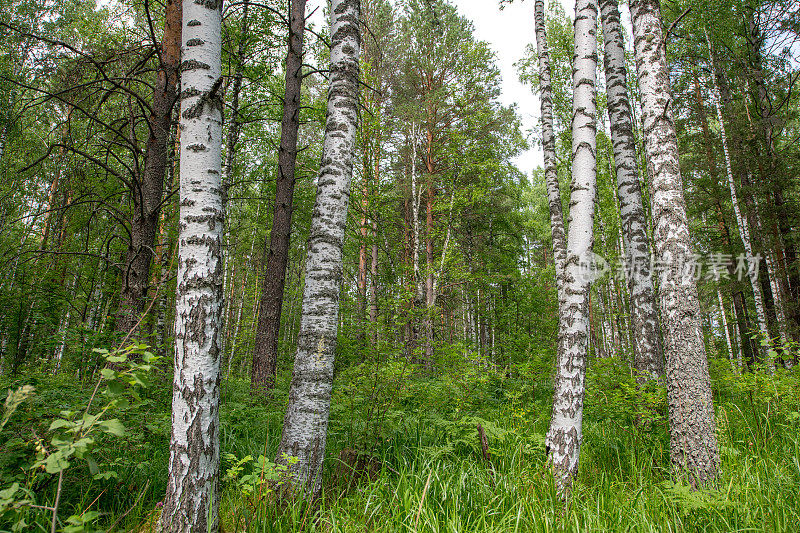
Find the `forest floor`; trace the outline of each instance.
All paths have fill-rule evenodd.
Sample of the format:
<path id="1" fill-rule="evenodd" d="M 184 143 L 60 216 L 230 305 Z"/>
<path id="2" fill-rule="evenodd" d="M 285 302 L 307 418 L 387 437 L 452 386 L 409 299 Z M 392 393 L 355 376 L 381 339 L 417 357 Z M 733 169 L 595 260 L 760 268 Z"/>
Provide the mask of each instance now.
<path id="1" fill-rule="evenodd" d="M 337 374 L 321 499 L 313 505 L 277 502 L 273 488 L 282 475 L 272 462 L 279 441 L 286 390 L 277 390 L 268 402 L 251 394 L 247 381 L 232 379 L 222 385 L 221 435 L 223 463 L 221 518 L 223 531 L 395 532 L 682 531 L 799 531 L 800 522 L 800 373 L 779 371 L 775 378 L 759 373 L 735 374 L 724 360 L 711 360 L 722 468 L 717 482 L 697 492 L 671 476 L 664 390 L 656 386 L 640 391 L 624 362 L 603 359 L 590 365 L 580 469 L 567 506 L 556 496 L 545 462 L 544 438 L 550 413 L 550 386 L 545 371 L 531 366 L 500 373 L 473 364 L 433 378 L 412 374 L 402 365 L 359 365 Z M 164 375 L 110 408 L 126 427 L 125 436 L 102 436 L 93 454 L 94 468 L 72 457 L 65 474 L 59 517 L 67 531 L 121 530 L 151 531 L 166 484 L 169 426 L 168 376 Z M 52 506 L 58 477 L 35 467 L 37 441 L 47 447 L 48 426 L 65 410 L 82 410 L 95 384 L 38 374 L 14 381 L 0 380 L 1 391 L 27 384 L 36 386 L 36 395 L 24 401 L 0 434 L 0 491 L 15 482 L 29 489 L 37 506 Z M 8 530 L 22 516 L 27 527 L 49 530 L 51 512 L 39 509 L 5 510 L 0 492 L 0 531 Z M 477 424 L 485 429 L 489 445 L 488 462 L 480 446 Z"/>

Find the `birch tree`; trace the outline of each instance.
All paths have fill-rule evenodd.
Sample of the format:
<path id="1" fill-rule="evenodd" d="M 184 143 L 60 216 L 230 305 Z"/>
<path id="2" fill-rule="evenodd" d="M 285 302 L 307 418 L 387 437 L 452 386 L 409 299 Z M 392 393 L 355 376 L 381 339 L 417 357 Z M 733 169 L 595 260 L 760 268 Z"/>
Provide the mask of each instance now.
<path id="1" fill-rule="evenodd" d="M 330 5 L 331 50 L 330 82 L 322 160 L 317 185 L 317 196 L 312 216 L 306 268 L 300 332 L 277 461 L 285 464 L 287 456 L 297 457 L 297 461 L 290 465 L 293 487 L 310 495 L 318 493 L 326 443 L 337 336 L 340 288 L 343 272 L 343 244 L 350 192 L 358 116 L 358 98 L 360 39 L 360 0 L 333 0 Z"/>
<path id="2" fill-rule="evenodd" d="M 221 173 L 222 103 L 218 93 L 221 82 L 221 39 L 222 1 L 183 0 L 182 50 L 179 243 L 175 327 L 176 349 L 174 361 L 172 412 L 172 429 L 167 490 L 160 522 L 160 530 L 175 532 L 218 531 L 220 445 L 219 440 L 219 396 L 223 267 L 221 248 L 223 232 L 223 206 Z"/>
<path id="3" fill-rule="evenodd" d="M 719 90 L 716 83 L 717 75 L 710 39 L 704 28 L 706 42 L 708 47 L 712 74 L 713 96 L 714 105 L 719 123 L 726 173 L 732 204 L 738 227 L 748 261 L 752 261 L 754 257 L 752 243 L 748 224 L 742 213 L 739 203 L 728 144 L 726 131 Z M 757 278 L 757 271 L 754 271 L 749 277 L 754 296 L 757 318 L 761 340 L 768 341 L 770 336 L 767 324 L 767 317 L 761 285 Z M 766 362 L 770 371 L 774 371 L 774 362 L 769 355 L 769 351 L 764 344 L 761 350 L 762 359 Z"/>
<path id="4" fill-rule="evenodd" d="M 672 100 L 659 0 L 632 0 L 630 4 L 634 34 L 634 48 L 642 108 L 642 120 L 652 193 L 651 200 L 654 231 L 654 261 L 664 269 L 660 274 L 659 299 L 664 335 L 664 346 L 671 441 L 670 446 L 672 463 L 678 469 L 688 475 L 694 484 L 702 484 L 716 478 L 719 460 L 709 372 L 701 325 L 701 313 L 696 281 L 682 271 L 693 255 L 678 157 L 677 135 L 669 106 Z"/>
<path id="5" fill-rule="evenodd" d="M 617 189 L 627 271 L 627 281 L 630 298 L 631 325 L 633 329 L 634 365 L 640 377 L 654 379 L 663 374 L 663 357 L 653 283 L 650 268 L 651 251 L 647 233 L 647 221 L 640 187 L 633 122 L 627 87 L 627 72 L 622 29 L 617 0 L 600 0 L 600 4 L 604 43 L 604 59 L 609 116 L 617 183 Z"/>
<path id="6" fill-rule="evenodd" d="M 542 122 L 542 142 L 544 157 L 544 166 L 547 191 L 552 239 L 552 246 L 556 272 L 556 284 L 559 302 L 559 315 L 560 323 L 563 305 L 564 275 L 566 259 L 566 238 L 557 168 L 556 143 L 554 131 L 553 102 L 551 79 L 550 56 L 547 41 L 543 0 L 536 0 L 534 7 L 534 17 L 537 51 L 539 67 L 540 99 Z M 559 355 L 563 349 L 559 340 Z"/>
<path id="7" fill-rule="evenodd" d="M 560 334 L 563 345 L 563 356 L 558 357 L 551 422 L 546 442 L 558 489 L 563 494 L 568 493 L 577 470 L 582 432 L 583 401 L 585 389 L 586 359 L 589 347 L 589 299 L 590 281 L 584 269 L 590 258 L 593 242 L 594 205 L 596 193 L 596 135 L 597 3 L 593 0 L 577 0 L 575 10 L 575 45 L 573 75 L 572 168 L 572 185 L 564 278 L 564 307 L 560 325 Z"/>

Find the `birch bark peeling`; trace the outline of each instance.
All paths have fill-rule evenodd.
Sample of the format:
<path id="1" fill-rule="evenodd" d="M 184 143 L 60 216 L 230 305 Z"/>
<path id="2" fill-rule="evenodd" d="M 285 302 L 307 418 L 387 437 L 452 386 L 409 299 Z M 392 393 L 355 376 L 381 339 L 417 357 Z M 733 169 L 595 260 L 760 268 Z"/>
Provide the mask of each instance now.
<path id="1" fill-rule="evenodd" d="M 290 389 L 277 461 L 286 464 L 285 455 L 299 459 L 291 467 L 293 489 L 312 495 L 319 493 L 329 414 L 337 333 L 340 289 L 343 273 L 343 243 L 349 203 L 358 117 L 358 93 L 360 42 L 360 0 L 333 0 L 330 5 L 331 27 L 331 61 L 326 123 L 321 166 L 317 187 L 317 195 L 311 223 L 298 347 Z"/>
<path id="2" fill-rule="evenodd" d="M 560 329 L 564 354 L 559 358 L 556 372 L 552 416 L 546 442 L 558 489 L 563 497 L 569 493 L 573 479 L 577 472 L 582 430 L 583 401 L 585 389 L 586 359 L 589 347 L 589 298 L 590 282 L 581 265 L 589 259 L 592 252 L 594 223 L 594 207 L 596 192 L 596 91 L 597 45 L 596 37 L 598 9 L 595 0 L 577 0 L 575 10 L 575 43 L 573 77 L 572 153 L 573 157 L 569 226 L 564 277 L 564 307 Z"/>
<path id="3" fill-rule="evenodd" d="M 221 80 L 221 45 L 222 1 L 184 0 L 181 96 L 180 199 L 178 261 L 175 328 L 176 348 L 174 363 L 172 410 L 172 429 L 167 490 L 160 522 L 160 530 L 169 532 L 218 531 L 220 445 L 219 440 L 219 397 L 223 266 L 221 248 L 223 232 L 223 200 L 221 175 L 222 103 L 217 93 Z"/>
<path id="4" fill-rule="evenodd" d="M 664 266 L 658 295 L 664 334 L 664 345 L 671 442 L 671 459 L 674 466 L 698 485 L 716 478 L 719 462 L 709 371 L 701 326 L 701 313 L 696 283 L 691 276 L 684 276 L 682 265 L 693 256 L 679 163 L 677 135 L 670 110 L 671 94 L 659 0 L 632 0 L 630 4 L 634 34 L 634 47 L 642 107 L 642 116 L 652 193 L 651 201 L 654 227 L 654 254 L 657 264 Z"/>
<path id="5" fill-rule="evenodd" d="M 617 0 L 600 0 L 601 15 L 604 40 L 604 58 L 609 115 L 625 254 L 630 274 L 627 279 L 630 297 L 634 347 L 634 366 L 641 379 L 655 379 L 664 374 L 663 357 L 654 289 L 650 267 L 651 252 L 647 232 L 647 221 L 641 194 L 632 116 L 627 87 L 627 73 L 622 29 Z"/>

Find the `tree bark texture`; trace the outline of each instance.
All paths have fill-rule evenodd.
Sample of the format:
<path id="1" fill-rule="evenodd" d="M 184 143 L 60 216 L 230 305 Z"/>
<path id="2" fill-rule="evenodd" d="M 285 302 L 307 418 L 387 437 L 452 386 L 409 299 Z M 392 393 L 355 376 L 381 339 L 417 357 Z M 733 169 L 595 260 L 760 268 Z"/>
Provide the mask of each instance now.
<path id="1" fill-rule="evenodd" d="M 285 289 L 286 271 L 288 263 L 295 182 L 301 89 L 302 83 L 303 45 L 306 0 L 291 0 L 289 42 L 286 60 L 285 89 L 281 136 L 278 158 L 278 174 L 272 226 L 263 281 L 251 372 L 251 387 L 266 392 L 272 389 L 276 375 L 281 315 Z"/>
<path id="2" fill-rule="evenodd" d="M 650 267 L 651 253 L 647 230 L 647 221 L 640 188 L 635 139 L 628 90 L 622 29 L 617 0 L 600 0 L 601 15 L 604 39 L 604 57 L 609 115 L 617 183 L 617 189 L 626 261 L 628 265 L 627 283 L 630 296 L 630 307 L 634 344 L 634 365 L 641 379 L 656 379 L 664 373 L 663 357 L 654 289 Z"/>
<path id="3" fill-rule="evenodd" d="M 149 287 L 151 262 L 159 223 L 159 217 L 168 162 L 168 142 L 170 135 L 173 109 L 178 97 L 177 90 L 181 49 L 181 22 L 182 16 L 180 0 L 167 0 L 165 4 L 165 21 L 163 37 L 159 52 L 159 67 L 154 88 L 151 113 L 148 118 L 149 136 L 146 144 L 144 169 L 140 176 L 132 181 L 131 197 L 133 205 L 130 240 L 121 276 L 120 300 L 117 312 L 116 330 L 126 335 L 130 334 L 140 319 Z"/>
<path id="4" fill-rule="evenodd" d="M 671 444 L 671 459 L 674 466 L 689 477 L 693 483 L 701 484 L 716 478 L 719 462 L 709 371 L 701 325 L 701 313 L 696 283 L 692 277 L 684 275 L 684 267 L 693 255 L 679 163 L 676 130 L 670 110 L 671 94 L 659 0 L 632 0 L 630 5 L 634 32 L 634 47 L 639 85 L 642 102 L 642 116 L 652 193 L 651 201 L 654 224 L 655 262 L 663 269 L 659 291 L 659 303 L 663 327 Z"/>
<path id="5" fill-rule="evenodd" d="M 550 60 L 546 31 L 543 0 L 535 0 L 535 30 L 539 68 L 541 113 L 542 117 L 542 141 L 544 156 L 545 175 L 548 198 L 552 239 L 552 244 L 556 275 L 556 284 L 559 301 L 559 314 L 561 319 L 561 313 L 563 297 L 564 275 L 566 259 L 566 236 L 557 170 L 556 145 L 554 130 L 553 105 Z M 561 349 L 559 341 L 559 353 Z"/>
<path id="6" fill-rule="evenodd" d="M 286 464 L 285 456 L 292 456 L 298 459 L 290 468 L 293 487 L 310 495 L 318 494 L 326 442 L 337 335 L 340 287 L 343 274 L 343 244 L 349 201 L 358 119 L 358 97 L 360 40 L 360 0 L 333 0 L 330 5 L 331 27 L 331 62 L 326 125 L 321 166 L 317 186 L 317 197 L 312 214 L 299 339 L 277 461 Z"/>
<path id="7" fill-rule="evenodd" d="M 565 270 L 564 300 L 565 306 L 560 327 L 563 346 L 563 356 L 559 358 L 556 371 L 552 415 L 546 443 L 557 486 L 562 495 L 567 495 L 577 471 L 581 440 L 586 361 L 589 348 L 589 303 L 590 279 L 582 269 L 592 254 L 596 187 L 596 90 L 597 44 L 596 37 L 598 8 L 595 0 L 577 0 L 575 10 L 575 44 L 573 73 L 572 170 L 572 184 Z"/>
<path id="8" fill-rule="evenodd" d="M 222 1 L 183 0 L 183 40 L 181 95 L 180 200 L 175 332 L 176 344 L 174 363 L 171 440 L 167 490 L 160 522 L 160 530 L 173 532 L 218 531 L 220 446 L 219 441 L 219 421 L 222 293 L 224 268 L 221 249 L 224 219 L 221 175 L 222 103 L 218 92 L 221 82 Z"/>

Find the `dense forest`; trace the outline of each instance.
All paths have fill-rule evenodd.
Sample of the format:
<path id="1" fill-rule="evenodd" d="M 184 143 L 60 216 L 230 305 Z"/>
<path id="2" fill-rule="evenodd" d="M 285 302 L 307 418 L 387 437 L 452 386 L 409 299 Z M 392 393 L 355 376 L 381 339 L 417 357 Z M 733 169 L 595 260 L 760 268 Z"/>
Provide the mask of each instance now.
<path id="1" fill-rule="evenodd" d="M 572 2 L 485 0 L 482 11 L 521 10 L 529 18 L 516 50 L 498 50 L 481 38 L 457 0 L 0 0 L 0 398 L 0 531 L 282 531 L 768 531 L 798 531 L 800 515 L 800 4 L 792 0 L 576 0 Z M 499 59 L 514 57 L 516 76 L 536 97 L 535 118 L 508 101 Z M 538 153 L 532 173 L 519 161 Z"/>

